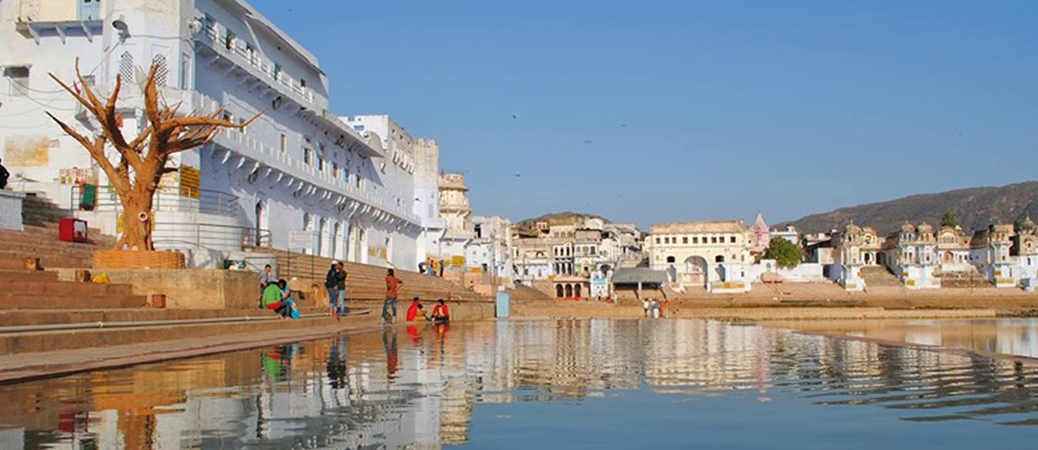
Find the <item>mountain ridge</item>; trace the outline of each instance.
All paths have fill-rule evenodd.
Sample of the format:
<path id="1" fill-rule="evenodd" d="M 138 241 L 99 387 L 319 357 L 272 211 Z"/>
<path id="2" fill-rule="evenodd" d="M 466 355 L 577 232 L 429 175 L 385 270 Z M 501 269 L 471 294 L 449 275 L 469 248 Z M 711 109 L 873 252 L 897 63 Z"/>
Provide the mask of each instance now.
<path id="1" fill-rule="evenodd" d="M 924 221 L 937 226 L 945 212 L 952 212 L 956 217 L 960 226 L 968 232 L 984 228 L 993 223 L 1019 221 L 1029 215 L 1033 218 L 1038 218 L 1038 181 L 1028 181 L 995 187 L 971 187 L 935 193 L 916 194 L 895 199 L 840 208 L 826 212 L 808 215 L 795 220 L 779 223 L 778 228 L 793 224 L 800 233 L 826 232 L 844 226 L 851 221 L 864 226 L 872 226 L 879 232 L 885 234 L 896 231 L 904 221 L 918 223 Z"/>

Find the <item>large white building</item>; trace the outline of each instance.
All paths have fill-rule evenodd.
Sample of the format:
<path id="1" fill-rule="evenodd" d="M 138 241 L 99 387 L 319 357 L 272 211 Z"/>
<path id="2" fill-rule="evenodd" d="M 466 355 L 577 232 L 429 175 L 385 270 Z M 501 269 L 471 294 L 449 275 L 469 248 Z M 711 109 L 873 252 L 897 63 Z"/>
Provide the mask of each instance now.
<path id="1" fill-rule="evenodd" d="M 134 137 L 142 126 L 142 95 L 138 84 L 149 67 L 157 64 L 161 96 L 170 104 L 182 102 L 180 111 L 210 113 L 224 107 L 224 117 L 241 122 L 261 111 L 262 117 L 242 131 L 223 131 L 210 144 L 175 155 L 170 164 L 179 170 L 164 177 L 156 200 L 155 237 L 157 247 L 184 251 L 194 266 L 215 266 L 244 244 L 290 248 L 290 235 L 307 233 L 316 237 L 305 251 L 353 261 L 413 269 L 418 261 L 433 253 L 443 229 L 437 202 L 438 147 L 435 142 L 413 138 L 386 116 L 358 116 L 344 121 L 328 109 L 329 82 L 316 57 L 243 0 L 120 0 L 96 1 L 8 0 L 0 3 L 0 155 L 12 173 L 12 188 L 43 193 L 60 206 L 75 208 L 80 204 L 78 183 L 97 184 L 99 192 L 95 209 L 77 213 L 110 234 L 119 232 L 118 202 L 88 154 L 44 115 L 47 111 L 89 136 L 99 127 L 47 74 L 74 82 L 76 58 L 86 80 L 100 95 L 112 92 L 117 76 L 124 82 L 119 103 L 125 133 Z"/>

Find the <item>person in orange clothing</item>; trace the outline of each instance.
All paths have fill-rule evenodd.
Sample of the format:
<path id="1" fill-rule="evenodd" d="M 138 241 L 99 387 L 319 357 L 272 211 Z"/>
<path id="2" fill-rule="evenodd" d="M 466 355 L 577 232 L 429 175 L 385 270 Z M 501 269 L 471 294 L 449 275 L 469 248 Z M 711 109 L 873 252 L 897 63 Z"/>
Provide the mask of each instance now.
<path id="1" fill-rule="evenodd" d="M 420 302 L 419 297 L 415 297 L 412 302 L 406 313 L 405 318 L 407 322 L 426 321 L 426 318 L 423 311 L 422 312 L 423 307 Z"/>
<path id="2" fill-rule="evenodd" d="M 450 312 L 448 307 L 445 303 L 444 300 L 440 299 L 437 304 L 434 308 L 432 312 L 431 318 L 434 323 L 446 323 L 450 321 Z"/>
<path id="3" fill-rule="evenodd" d="M 388 269 L 386 279 L 386 297 L 383 308 L 382 315 L 382 322 L 385 323 L 387 322 L 396 323 L 397 311 L 397 298 L 400 286 L 402 285 L 402 281 L 395 277 L 394 269 Z"/>

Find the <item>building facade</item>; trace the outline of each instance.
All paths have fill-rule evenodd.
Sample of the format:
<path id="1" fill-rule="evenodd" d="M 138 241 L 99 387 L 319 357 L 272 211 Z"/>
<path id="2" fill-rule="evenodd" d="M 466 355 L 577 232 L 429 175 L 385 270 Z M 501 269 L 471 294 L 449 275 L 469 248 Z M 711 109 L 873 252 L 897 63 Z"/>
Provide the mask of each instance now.
<path id="1" fill-rule="evenodd" d="M 667 271 L 671 282 L 686 286 L 704 286 L 713 281 L 727 281 L 731 275 L 726 278 L 726 268 L 734 264 L 753 264 L 752 254 L 754 234 L 742 220 L 721 221 L 683 222 L 652 225 L 645 245 L 649 258 L 650 267 L 654 270 Z"/>
<path id="2" fill-rule="evenodd" d="M 110 235 L 119 233 L 120 206 L 104 176 L 86 152 L 45 116 L 48 111 L 89 137 L 99 128 L 69 94 L 61 91 L 48 74 L 76 84 L 75 66 L 77 57 L 84 79 L 100 95 L 110 95 L 118 77 L 122 82 L 119 101 L 123 132 L 135 137 L 144 126 L 141 80 L 151 66 L 157 67 L 157 83 L 164 102 L 180 104 L 180 112 L 220 113 L 225 119 L 242 122 L 262 111 L 262 117 L 244 129 L 221 131 L 209 144 L 174 155 L 161 182 L 154 215 L 156 247 L 184 252 L 193 266 L 213 268 L 244 245 L 288 249 L 292 235 L 312 235 L 303 251 L 365 263 L 413 268 L 433 239 L 427 235 L 426 227 L 435 228 L 438 212 L 418 203 L 429 195 L 427 177 L 438 172 L 436 155 L 419 155 L 439 148 L 392 132 L 398 128 L 385 117 L 382 130 L 356 130 L 357 125 L 376 127 L 362 119 L 352 126 L 329 110 L 329 81 L 315 56 L 243 0 L 187 0 L 167 2 L 125 0 L 85 3 L 38 0 L 11 0 L 0 3 L 0 63 L 4 68 L 0 87 L 11 94 L 0 110 L 5 117 L 17 117 L 18 127 L 0 127 L 3 160 L 13 173 L 13 188 L 42 193 L 60 206 L 78 208 L 79 184 L 98 185 L 97 207 L 77 214 Z"/>

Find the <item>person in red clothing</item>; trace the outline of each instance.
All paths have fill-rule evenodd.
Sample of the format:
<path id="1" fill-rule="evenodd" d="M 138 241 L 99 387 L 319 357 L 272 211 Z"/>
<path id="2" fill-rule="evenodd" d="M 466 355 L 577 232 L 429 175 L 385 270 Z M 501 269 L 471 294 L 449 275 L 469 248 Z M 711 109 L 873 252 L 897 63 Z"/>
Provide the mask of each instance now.
<path id="1" fill-rule="evenodd" d="M 450 314 L 448 306 L 445 304 L 444 300 L 440 299 L 437 305 L 433 309 L 431 318 L 433 322 L 438 323 L 445 323 L 449 322 L 450 318 Z"/>
<path id="2" fill-rule="evenodd" d="M 385 301 L 382 313 L 382 321 L 395 323 L 397 314 L 397 300 L 399 289 L 402 284 L 402 281 L 395 277 L 394 269 L 388 269 L 386 278 L 385 279 L 387 288 Z"/>
<path id="3" fill-rule="evenodd" d="M 425 321 L 424 311 L 422 311 L 423 307 L 420 302 L 419 297 L 415 297 L 412 302 L 406 313 L 405 319 L 408 322 Z"/>

